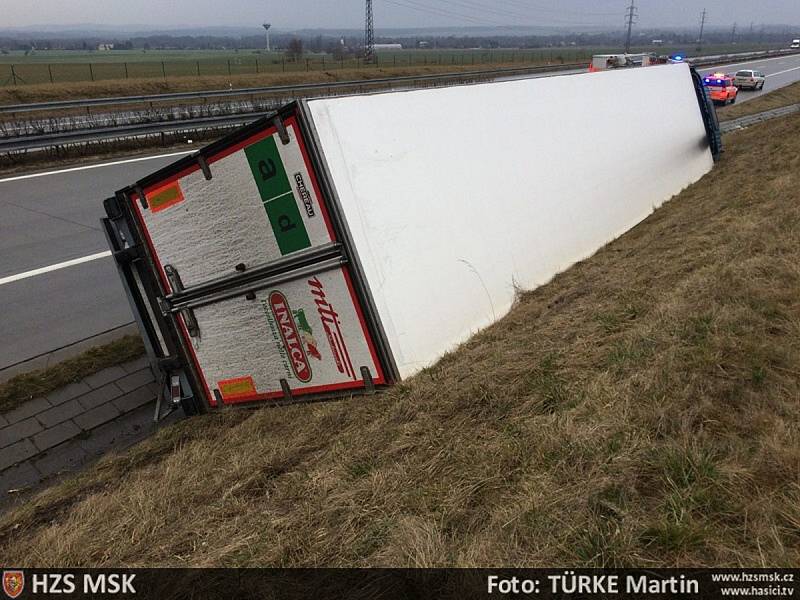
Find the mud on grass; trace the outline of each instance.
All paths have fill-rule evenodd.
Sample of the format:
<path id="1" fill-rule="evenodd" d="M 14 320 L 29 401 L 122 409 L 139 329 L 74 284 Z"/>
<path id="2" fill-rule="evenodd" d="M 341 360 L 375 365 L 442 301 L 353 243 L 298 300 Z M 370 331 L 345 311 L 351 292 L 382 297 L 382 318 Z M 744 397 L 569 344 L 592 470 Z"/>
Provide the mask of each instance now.
<path id="1" fill-rule="evenodd" d="M 154 454 L 154 460 L 131 464 L 130 453 L 117 456 L 0 518 L 0 555 L 5 563 L 26 566 L 167 566 L 344 565 L 441 566 L 793 566 L 800 562 L 800 164 L 800 117 L 777 120 L 728 136 L 726 155 L 714 171 L 613 243 L 535 291 L 523 293 L 509 314 L 416 376 L 379 396 L 190 419 L 164 431 L 135 450 L 138 455 Z"/>

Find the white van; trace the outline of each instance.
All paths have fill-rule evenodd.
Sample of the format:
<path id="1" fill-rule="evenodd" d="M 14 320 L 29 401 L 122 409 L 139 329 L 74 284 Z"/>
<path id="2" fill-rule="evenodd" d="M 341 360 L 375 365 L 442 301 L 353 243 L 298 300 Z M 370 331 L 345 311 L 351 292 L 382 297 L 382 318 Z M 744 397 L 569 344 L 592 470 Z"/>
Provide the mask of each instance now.
<path id="1" fill-rule="evenodd" d="M 745 89 L 758 90 L 763 89 L 766 81 L 766 77 L 762 72 L 755 70 L 740 70 L 735 73 L 734 78 L 734 85 L 741 89 Z"/>
<path id="2" fill-rule="evenodd" d="M 794 39 L 790 47 L 792 49 L 800 49 L 800 39 Z"/>

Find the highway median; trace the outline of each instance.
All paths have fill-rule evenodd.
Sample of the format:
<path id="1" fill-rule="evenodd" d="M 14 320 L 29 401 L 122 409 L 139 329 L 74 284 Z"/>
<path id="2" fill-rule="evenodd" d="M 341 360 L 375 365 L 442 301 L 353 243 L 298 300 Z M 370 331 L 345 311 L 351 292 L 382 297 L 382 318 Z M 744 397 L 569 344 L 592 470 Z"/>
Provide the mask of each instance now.
<path id="1" fill-rule="evenodd" d="M 140 336 L 126 335 L 105 345 L 98 346 L 51 366 L 17 375 L 0 384 L 0 416 L 15 409 L 25 402 L 44 395 L 82 379 L 108 367 L 132 360 L 144 354 L 144 347 Z"/>
<path id="2" fill-rule="evenodd" d="M 800 104 L 800 83 L 795 83 L 788 86 L 772 91 L 767 90 L 769 93 L 745 103 L 729 106 L 718 110 L 719 121 L 728 121 L 791 105 Z"/>

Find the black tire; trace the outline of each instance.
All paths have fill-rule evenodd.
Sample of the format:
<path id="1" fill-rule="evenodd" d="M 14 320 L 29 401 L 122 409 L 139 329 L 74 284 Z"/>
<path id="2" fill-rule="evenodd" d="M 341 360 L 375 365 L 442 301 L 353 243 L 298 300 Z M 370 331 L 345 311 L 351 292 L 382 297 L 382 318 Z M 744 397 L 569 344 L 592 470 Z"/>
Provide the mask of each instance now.
<path id="1" fill-rule="evenodd" d="M 758 87 L 757 89 L 759 90 L 763 90 L 765 83 L 766 82 L 762 82 Z"/>
<path id="2" fill-rule="evenodd" d="M 730 101 L 730 104 L 735 104 L 736 102 L 737 97 L 733 97 Z"/>

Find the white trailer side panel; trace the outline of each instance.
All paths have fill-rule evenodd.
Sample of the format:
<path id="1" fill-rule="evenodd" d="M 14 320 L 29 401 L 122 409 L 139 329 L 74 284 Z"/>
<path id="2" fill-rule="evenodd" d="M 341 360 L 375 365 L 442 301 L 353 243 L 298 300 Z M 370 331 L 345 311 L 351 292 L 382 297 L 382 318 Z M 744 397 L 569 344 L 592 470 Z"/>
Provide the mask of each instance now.
<path id="1" fill-rule="evenodd" d="M 401 375 L 411 375 L 510 310 L 516 288 L 533 289 L 634 226 L 662 204 L 710 170 L 713 163 L 688 66 L 681 64 L 436 89 L 314 100 L 307 102 L 326 162 Z"/>

